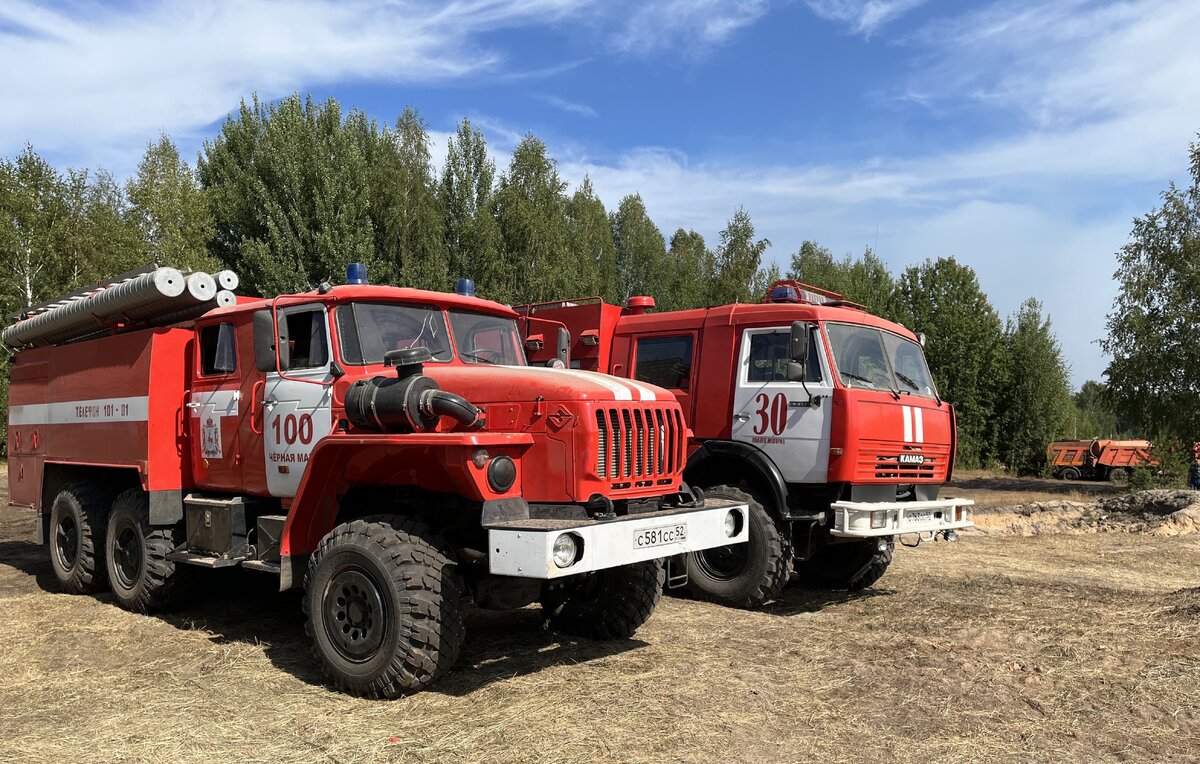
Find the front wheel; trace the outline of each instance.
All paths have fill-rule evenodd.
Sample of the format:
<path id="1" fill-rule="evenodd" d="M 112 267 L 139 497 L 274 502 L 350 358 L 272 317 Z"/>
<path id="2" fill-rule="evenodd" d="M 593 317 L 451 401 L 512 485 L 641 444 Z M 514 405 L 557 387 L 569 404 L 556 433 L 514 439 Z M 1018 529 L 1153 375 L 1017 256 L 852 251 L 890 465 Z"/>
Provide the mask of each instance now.
<path id="1" fill-rule="evenodd" d="M 829 544 L 817 550 L 809 560 L 797 564 L 797 572 L 802 582 L 814 588 L 861 590 L 873 585 L 884 575 L 892 560 L 894 549 L 894 537 L 887 536 L 837 544 Z"/>
<path id="2" fill-rule="evenodd" d="M 452 553 L 441 539 L 422 523 L 401 517 L 359 519 L 336 527 L 324 537 L 310 559 L 304 603 L 307 618 L 306 629 L 326 674 L 343 691 L 363 697 L 392 698 L 424 689 L 448 672 L 457 659 L 464 641 L 464 587 Z"/>
<path id="3" fill-rule="evenodd" d="M 722 485 L 705 490 L 705 497 L 727 499 L 747 504 L 749 508 L 748 542 L 689 553 L 687 558 L 688 590 L 694 597 L 723 605 L 742 608 L 758 607 L 775 598 L 782 591 L 790 576 L 793 553 L 789 535 L 777 525 L 758 499 L 737 487 Z"/>
<path id="4" fill-rule="evenodd" d="M 1108 481 L 1116 485 L 1126 485 L 1130 482 L 1131 476 L 1131 470 L 1127 468 L 1113 468 L 1108 475 Z"/>
<path id="5" fill-rule="evenodd" d="M 660 600 L 665 583 L 665 569 L 658 559 L 578 575 L 549 586 L 541 601 L 550 628 L 570 634 L 593 639 L 627 639 L 647 621 Z"/>
<path id="6" fill-rule="evenodd" d="M 1058 474 L 1059 477 L 1064 480 L 1071 481 L 1077 480 L 1081 478 L 1081 473 L 1076 467 L 1065 467 Z"/>

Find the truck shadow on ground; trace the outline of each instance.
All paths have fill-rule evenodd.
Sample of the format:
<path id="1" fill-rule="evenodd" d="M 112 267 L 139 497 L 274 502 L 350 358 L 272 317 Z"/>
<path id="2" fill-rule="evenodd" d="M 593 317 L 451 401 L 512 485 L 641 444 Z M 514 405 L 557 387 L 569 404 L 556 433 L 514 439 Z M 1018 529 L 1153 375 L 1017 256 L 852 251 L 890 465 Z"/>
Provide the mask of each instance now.
<path id="1" fill-rule="evenodd" d="M 186 601 L 178 608 L 152 616 L 181 630 L 204 632 L 214 644 L 242 643 L 260 646 L 272 665 L 309 684 L 334 690 L 323 674 L 305 631 L 301 591 L 278 592 L 276 579 L 264 574 L 241 570 L 195 571 Z M 647 643 L 638 639 L 595 641 L 574 638 L 545 630 L 538 606 L 512 611 L 468 610 L 466 643 L 453 671 L 429 691 L 464 697 L 492 683 L 534 673 L 561 664 L 576 664 L 599 660 L 645 647 Z M 0 541 L 0 565 L 7 565 L 32 577 L 40 591 L 57 594 L 61 592 L 47 558 L 47 547 L 24 541 Z M 110 593 L 91 595 L 117 609 Z"/>
<path id="2" fill-rule="evenodd" d="M 796 583 L 792 583 L 773 601 L 761 608 L 761 612 L 771 615 L 786 617 L 819 612 L 827 608 L 895 594 L 893 590 L 882 588 L 869 588 L 861 591 L 829 590 L 819 590 L 807 589 Z"/>

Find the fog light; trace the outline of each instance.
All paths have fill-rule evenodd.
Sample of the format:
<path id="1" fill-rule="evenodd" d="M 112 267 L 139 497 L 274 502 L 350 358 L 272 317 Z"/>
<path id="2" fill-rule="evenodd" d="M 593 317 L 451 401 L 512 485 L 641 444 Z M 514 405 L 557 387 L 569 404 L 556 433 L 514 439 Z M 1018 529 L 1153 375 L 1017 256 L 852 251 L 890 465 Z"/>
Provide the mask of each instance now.
<path id="1" fill-rule="evenodd" d="M 731 538 L 737 536 L 741 531 L 743 522 L 741 512 L 737 510 L 730 510 L 725 517 L 724 522 L 724 529 L 726 536 Z"/>
<path id="2" fill-rule="evenodd" d="M 555 565 L 560 568 L 565 568 L 571 566 L 576 560 L 579 547 L 574 534 L 570 533 L 563 533 L 557 537 L 553 545 L 552 554 Z"/>
<path id="3" fill-rule="evenodd" d="M 517 476 L 515 463 L 511 458 L 505 455 L 500 455 L 493 459 L 487 470 L 488 483 L 492 490 L 498 493 L 503 493 L 509 490 L 515 482 Z"/>
<path id="4" fill-rule="evenodd" d="M 887 511 L 871 511 L 871 529 L 882 529 L 886 527 L 887 521 Z"/>

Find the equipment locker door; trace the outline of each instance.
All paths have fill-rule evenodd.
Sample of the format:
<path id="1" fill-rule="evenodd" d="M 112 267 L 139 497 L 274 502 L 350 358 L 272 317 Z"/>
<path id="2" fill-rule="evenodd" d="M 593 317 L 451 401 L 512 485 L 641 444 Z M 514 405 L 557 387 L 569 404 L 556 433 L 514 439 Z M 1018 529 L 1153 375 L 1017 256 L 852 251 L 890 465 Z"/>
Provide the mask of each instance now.
<path id="1" fill-rule="evenodd" d="M 279 309 L 278 314 L 281 335 L 285 333 L 288 345 L 287 363 L 282 374 L 270 371 L 266 375 L 262 403 L 266 480 L 268 491 L 273 496 L 290 497 L 296 494 L 310 455 L 317 442 L 331 431 L 332 375 L 327 311 L 321 305 L 307 305 Z"/>
<path id="2" fill-rule="evenodd" d="M 750 328 L 742 334 L 733 405 L 732 435 L 734 439 L 751 443 L 768 455 L 779 468 L 786 481 L 800 483 L 825 483 L 827 477 L 831 426 L 832 385 L 818 331 L 811 331 L 805 383 L 787 381 L 786 374 L 790 348 L 790 327 Z"/>
<path id="3" fill-rule="evenodd" d="M 186 407 L 193 475 L 198 486 L 205 489 L 238 491 L 242 484 L 242 463 L 239 434 L 246 408 L 243 404 L 241 390 L 247 371 L 239 368 L 235 325 L 230 321 L 200 327 L 198 334 L 196 366 Z"/>

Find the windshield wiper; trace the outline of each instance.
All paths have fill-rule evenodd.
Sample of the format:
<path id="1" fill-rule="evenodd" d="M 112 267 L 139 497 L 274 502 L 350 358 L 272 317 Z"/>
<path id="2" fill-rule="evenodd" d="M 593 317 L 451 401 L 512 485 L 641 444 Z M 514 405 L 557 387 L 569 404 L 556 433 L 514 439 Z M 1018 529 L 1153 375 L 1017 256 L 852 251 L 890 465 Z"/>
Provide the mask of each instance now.
<path id="1" fill-rule="evenodd" d="M 869 385 L 873 388 L 879 387 L 870 379 L 848 372 L 842 371 L 841 375 L 855 380 L 863 382 Z"/>
<path id="2" fill-rule="evenodd" d="M 466 352 L 460 350 L 458 354 L 462 357 L 473 359 L 481 363 L 492 365 L 499 365 L 498 361 L 491 360 L 477 354 Z"/>
<path id="3" fill-rule="evenodd" d="M 913 380 L 900 372 L 896 371 L 895 375 L 899 380 L 907 385 L 915 391 L 920 391 L 921 387 Z"/>

